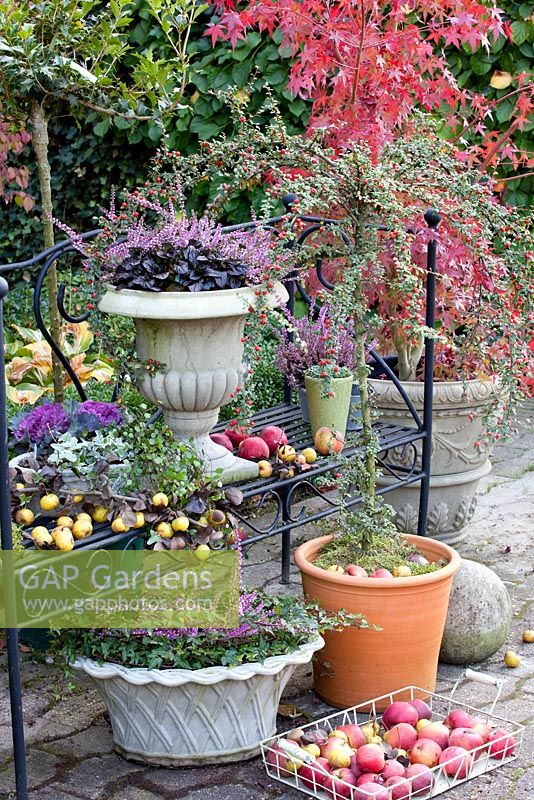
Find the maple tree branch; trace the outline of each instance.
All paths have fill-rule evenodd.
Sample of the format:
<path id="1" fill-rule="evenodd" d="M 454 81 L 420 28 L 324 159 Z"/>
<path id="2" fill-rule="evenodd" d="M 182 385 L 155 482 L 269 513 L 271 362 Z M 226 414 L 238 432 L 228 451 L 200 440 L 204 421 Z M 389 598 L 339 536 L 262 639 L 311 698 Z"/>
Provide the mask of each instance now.
<path id="1" fill-rule="evenodd" d="M 495 177 L 496 183 L 503 183 L 511 181 L 525 179 L 523 178 L 534 176 L 534 170 L 529 172 L 523 173 L 502 178 L 498 177 Z"/>
<path id="2" fill-rule="evenodd" d="M 490 149 L 481 165 L 480 164 L 479 171 L 484 172 L 490 164 L 493 157 L 498 151 L 503 143 L 507 140 L 516 129 L 519 124 L 519 120 L 514 120 L 510 126 L 507 131 L 505 131 L 501 137 L 495 142 L 494 146 Z"/>
<path id="3" fill-rule="evenodd" d="M 357 90 L 359 82 L 360 76 L 361 64 L 364 44 L 366 29 L 366 21 L 363 1 L 361 4 L 361 23 L 360 38 L 358 48 L 355 72 L 351 95 L 351 102 L 354 103 L 356 99 Z"/>

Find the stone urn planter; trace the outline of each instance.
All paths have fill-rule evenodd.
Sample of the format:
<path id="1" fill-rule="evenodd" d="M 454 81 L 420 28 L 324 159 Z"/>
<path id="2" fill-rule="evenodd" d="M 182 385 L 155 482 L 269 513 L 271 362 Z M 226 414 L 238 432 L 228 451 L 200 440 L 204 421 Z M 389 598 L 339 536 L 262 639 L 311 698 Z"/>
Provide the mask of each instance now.
<path id="1" fill-rule="evenodd" d="M 457 544 L 465 538 L 464 528 L 472 518 L 476 507 L 479 481 L 491 471 L 488 446 L 483 442 L 483 422 L 484 414 L 495 398 L 495 387 L 491 382 L 468 381 L 434 382 L 433 403 L 432 451 L 428 528 L 428 534 L 451 545 Z M 382 422 L 413 426 L 414 420 L 392 381 L 370 380 L 374 393 L 374 401 Z M 388 494 L 388 501 L 397 511 L 396 525 L 403 533 L 415 533 L 417 526 L 420 484 L 410 484 Z M 403 386 L 422 418 L 424 384 L 419 382 L 402 382 Z M 401 466 L 411 466 L 413 459 L 413 449 L 396 448 L 390 451 L 388 460 Z M 382 486 L 396 482 L 391 476 L 383 475 L 376 481 Z M 417 443 L 417 465 L 421 463 L 421 444 Z"/>
<path id="2" fill-rule="evenodd" d="M 230 402 L 232 395 L 244 379 L 242 336 L 247 315 L 257 302 L 256 287 L 199 292 L 167 292 L 157 293 L 108 287 L 99 305 L 101 311 L 130 317 L 135 320 L 137 355 L 143 361 L 151 360 L 162 363 L 161 369 L 146 372 L 139 383 L 139 389 L 146 399 L 162 408 L 165 421 L 179 441 L 191 441 L 205 459 L 209 473 L 222 468 L 224 482 L 258 476 L 256 463 L 237 458 L 225 448 L 212 442 L 209 435 L 218 418 L 220 407 Z M 275 307 L 289 298 L 282 284 L 277 282 L 266 300 L 270 307 Z"/>
<path id="3" fill-rule="evenodd" d="M 268 658 L 262 663 L 243 664 L 237 667 L 214 667 L 196 670 L 175 669 L 161 670 L 135 669 L 109 663 L 101 663 L 80 657 L 73 666 L 89 675 L 93 679 L 110 715 L 115 749 L 128 759 L 168 767 L 194 766 L 242 761 L 258 754 L 260 741 L 276 734 L 276 715 L 281 694 L 297 665 L 309 663 L 316 651 L 323 647 L 324 640 L 319 636 L 291 653 Z"/>

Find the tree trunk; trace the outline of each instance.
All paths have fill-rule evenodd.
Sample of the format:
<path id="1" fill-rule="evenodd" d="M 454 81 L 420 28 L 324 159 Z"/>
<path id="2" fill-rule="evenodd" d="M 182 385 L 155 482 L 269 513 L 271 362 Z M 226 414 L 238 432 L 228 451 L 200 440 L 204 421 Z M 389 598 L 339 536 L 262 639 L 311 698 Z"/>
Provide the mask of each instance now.
<path id="1" fill-rule="evenodd" d="M 33 101 L 31 106 L 32 142 L 37 164 L 41 199 L 43 234 L 45 249 L 54 245 L 53 209 L 51 189 L 51 176 L 48 155 L 49 138 L 48 133 L 48 118 L 41 103 Z M 47 275 L 47 290 L 49 303 L 50 325 L 50 332 L 54 340 L 59 343 L 61 330 L 61 322 L 57 302 L 57 273 L 55 263 L 50 268 Z M 63 399 L 63 367 L 54 352 L 52 358 L 54 394 L 55 401 L 60 403 Z"/>

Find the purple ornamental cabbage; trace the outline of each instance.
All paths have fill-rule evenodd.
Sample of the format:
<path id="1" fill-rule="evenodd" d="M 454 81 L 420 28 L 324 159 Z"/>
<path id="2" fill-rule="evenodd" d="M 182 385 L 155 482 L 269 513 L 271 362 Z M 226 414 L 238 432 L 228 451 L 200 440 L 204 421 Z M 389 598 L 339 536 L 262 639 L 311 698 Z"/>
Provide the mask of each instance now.
<path id="1" fill-rule="evenodd" d="M 66 432 L 70 425 L 70 420 L 62 405 L 58 403 L 47 403 L 36 408 L 31 411 L 21 419 L 16 428 L 14 434 L 15 438 L 20 441 L 26 439 L 33 444 L 40 444 L 46 439 L 51 439 L 54 435 L 58 435 Z"/>
<path id="2" fill-rule="evenodd" d="M 123 425 L 124 419 L 121 411 L 116 404 L 99 401 L 88 400 L 79 404 L 75 413 L 75 417 L 76 427 L 88 431 L 94 431 L 106 427 Z"/>

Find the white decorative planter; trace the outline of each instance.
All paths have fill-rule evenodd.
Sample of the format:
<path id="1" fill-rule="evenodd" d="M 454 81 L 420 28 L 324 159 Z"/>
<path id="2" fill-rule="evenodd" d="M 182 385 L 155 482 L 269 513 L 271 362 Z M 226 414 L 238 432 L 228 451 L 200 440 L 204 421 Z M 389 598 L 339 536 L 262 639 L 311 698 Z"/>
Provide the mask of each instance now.
<path id="1" fill-rule="evenodd" d="M 212 442 L 209 435 L 218 418 L 220 407 L 230 402 L 231 396 L 244 379 L 242 337 L 247 314 L 258 301 L 255 287 L 201 292 L 167 292 L 159 293 L 130 290 L 118 290 L 109 286 L 99 305 L 101 311 L 135 318 L 137 332 L 136 345 L 139 358 L 144 361 L 151 359 L 162 364 L 161 369 L 145 375 L 139 386 L 140 391 L 150 401 L 162 407 L 165 421 L 179 441 L 193 440 L 195 447 L 205 457 L 210 473 L 223 468 L 225 481 L 257 476 L 257 464 L 237 458 L 226 449 Z M 267 299 L 269 306 L 274 308 L 289 297 L 282 284 L 277 282 Z"/>
<path id="2" fill-rule="evenodd" d="M 135 669 L 109 663 L 100 664 L 90 659 L 80 658 L 73 664 L 76 669 L 82 670 L 92 678 L 107 707 L 111 720 L 115 749 L 127 758 L 137 761 L 171 767 L 240 761 L 255 756 L 259 751 L 259 742 L 275 734 L 277 709 L 282 692 L 297 665 L 309 663 L 314 653 L 323 647 L 324 640 L 319 636 L 313 640 L 289 654 L 268 658 L 262 663 L 252 663 L 232 668 L 216 667 L 197 670 L 170 669 L 166 670 Z"/>
<path id="3" fill-rule="evenodd" d="M 489 449 L 483 438 L 483 416 L 495 397 L 495 387 L 492 382 L 466 381 L 434 382 L 431 475 L 428 526 L 428 534 L 450 545 L 456 544 L 464 538 L 463 529 L 471 519 L 476 508 L 479 480 L 490 472 Z M 374 391 L 374 400 L 382 421 L 402 425 L 414 425 L 413 419 L 395 385 L 391 381 L 370 380 Z M 388 494 L 388 502 L 397 510 L 397 528 L 406 533 L 416 533 L 420 490 L 419 484 L 410 484 Z M 418 382 L 402 382 L 403 387 L 422 418 L 424 385 Z M 403 466 L 412 466 L 413 449 L 395 448 L 389 452 L 388 461 Z M 381 486 L 394 482 L 388 475 L 378 478 Z M 417 462 L 420 467 L 421 444 L 417 443 Z"/>

